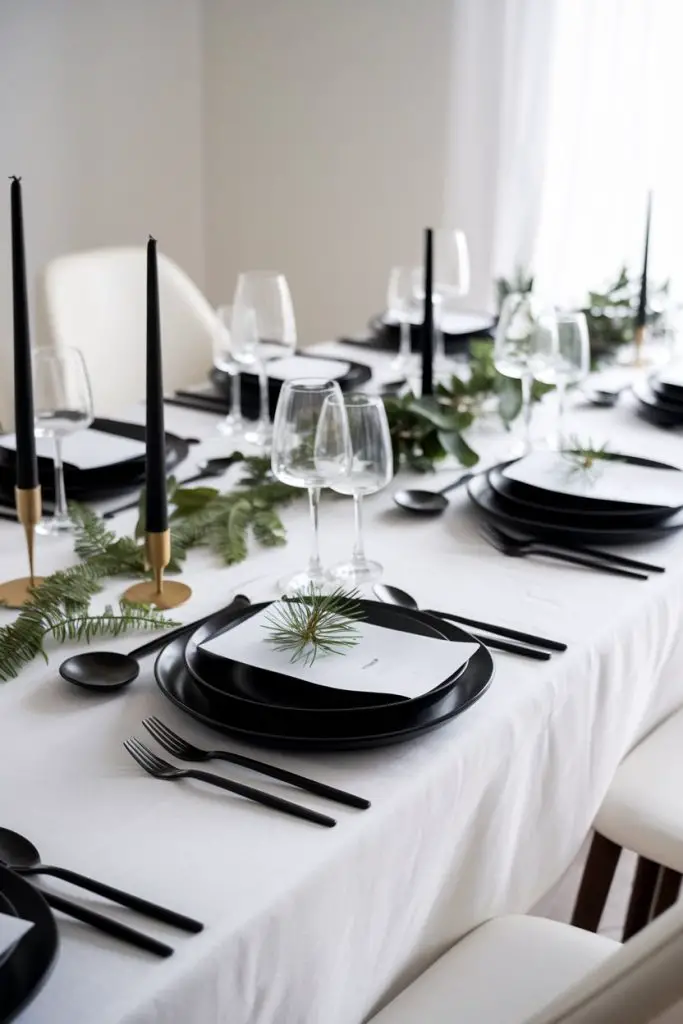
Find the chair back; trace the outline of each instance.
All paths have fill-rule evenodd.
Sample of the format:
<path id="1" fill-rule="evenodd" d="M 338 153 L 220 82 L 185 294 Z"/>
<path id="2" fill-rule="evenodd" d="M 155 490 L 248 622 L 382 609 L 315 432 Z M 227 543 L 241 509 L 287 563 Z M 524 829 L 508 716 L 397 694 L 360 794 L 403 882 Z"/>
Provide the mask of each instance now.
<path id="1" fill-rule="evenodd" d="M 50 344 L 77 346 L 83 353 L 91 380 L 96 415 L 108 415 L 145 397 L 146 288 L 146 249 L 133 247 L 101 249 L 62 256 L 50 262 L 45 269 L 42 280 L 44 305 Z M 158 255 L 158 271 L 165 392 L 169 394 L 175 388 L 202 382 L 212 362 L 212 338 L 220 326 L 216 313 L 200 290 L 180 268 L 163 254 Z"/>

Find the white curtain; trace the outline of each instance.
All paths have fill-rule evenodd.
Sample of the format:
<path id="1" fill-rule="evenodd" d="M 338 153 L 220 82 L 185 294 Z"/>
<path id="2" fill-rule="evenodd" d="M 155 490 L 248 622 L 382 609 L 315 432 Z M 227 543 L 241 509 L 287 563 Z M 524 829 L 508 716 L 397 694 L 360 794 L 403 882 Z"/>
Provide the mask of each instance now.
<path id="1" fill-rule="evenodd" d="M 642 255 L 647 190 L 653 188 L 651 267 L 654 278 L 671 277 L 675 292 L 683 294 L 683 0 L 456 0 L 451 159 L 446 201 L 449 220 L 463 224 L 469 235 L 473 256 L 473 304 L 490 301 L 490 280 L 498 274 L 510 275 L 518 265 L 535 272 L 540 289 L 557 303 L 582 301 L 587 291 L 609 282 L 624 261 L 637 273 Z"/>

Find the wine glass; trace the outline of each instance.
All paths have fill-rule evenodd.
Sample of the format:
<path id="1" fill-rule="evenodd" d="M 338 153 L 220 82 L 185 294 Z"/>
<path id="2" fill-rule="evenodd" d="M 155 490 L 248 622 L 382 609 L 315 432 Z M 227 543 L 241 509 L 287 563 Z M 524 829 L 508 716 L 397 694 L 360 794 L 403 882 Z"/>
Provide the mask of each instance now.
<path id="1" fill-rule="evenodd" d="M 244 365 L 249 366 L 259 374 L 260 407 L 259 418 L 255 428 L 245 432 L 245 439 L 263 448 L 269 444 L 272 434 L 269 411 L 269 393 L 266 360 L 273 357 L 291 355 L 296 347 L 296 326 L 292 300 L 287 280 L 282 273 L 268 271 L 251 271 L 241 273 L 238 278 L 233 305 L 233 334 L 239 335 L 237 350 L 245 354 Z M 256 337 L 255 342 L 251 333 L 250 316 L 254 319 Z"/>
<path id="2" fill-rule="evenodd" d="M 392 368 L 400 372 L 406 372 L 412 361 L 411 334 L 411 325 L 416 322 L 417 313 L 415 299 L 415 293 L 416 271 L 413 267 L 397 266 L 391 269 L 387 291 L 387 312 L 389 320 L 399 324 L 400 338 L 398 355 L 392 362 Z"/>
<path id="3" fill-rule="evenodd" d="M 547 354 L 538 352 L 534 359 L 534 376 L 543 383 L 555 385 L 557 394 L 557 428 L 556 447 L 561 451 L 565 444 L 565 415 L 566 391 L 568 386 L 578 383 L 587 377 L 590 367 L 590 348 L 589 335 L 585 316 L 583 312 L 557 313 L 557 350 L 553 353 L 551 348 Z"/>
<path id="4" fill-rule="evenodd" d="M 526 453 L 531 449 L 531 441 L 532 387 L 535 370 L 539 370 L 557 357 L 557 324 L 554 311 L 544 306 L 531 294 L 512 292 L 506 296 L 502 306 L 494 341 L 494 365 L 500 374 L 520 380 L 522 393 L 522 411 L 524 432 L 521 452 Z"/>
<path id="5" fill-rule="evenodd" d="M 53 348 L 48 346 L 35 349 L 33 361 L 35 437 L 51 437 L 54 441 L 55 498 L 55 510 L 52 517 L 43 517 L 36 526 L 37 531 L 43 534 L 56 534 L 74 530 L 74 524 L 69 515 L 67 505 L 62 454 L 62 444 L 64 437 L 89 426 L 93 419 L 93 402 L 89 379 L 84 359 L 80 351 L 71 347 Z"/>
<path id="6" fill-rule="evenodd" d="M 348 422 L 340 388 L 337 383 L 321 378 L 306 378 L 286 382 L 282 385 L 274 418 L 271 460 L 273 474 L 288 485 L 308 489 L 313 538 L 312 549 L 307 570 L 301 571 L 283 585 L 283 589 L 289 594 L 307 590 L 312 586 L 320 587 L 327 582 L 319 554 L 318 520 L 320 491 L 323 486 L 330 486 L 349 471 L 351 456 Z M 326 416 L 323 432 L 318 437 L 318 429 L 325 401 L 332 396 L 337 402 Z"/>
<path id="7" fill-rule="evenodd" d="M 228 373 L 230 377 L 231 389 L 230 412 L 218 425 L 218 431 L 225 436 L 238 436 L 243 433 L 244 425 L 241 407 L 241 376 L 240 365 L 233 353 L 232 324 L 232 305 L 221 305 L 216 308 L 218 321 L 213 337 L 213 364 L 217 369 Z"/>
<path id="8" fill-rule="evenodd" d="M 453 307 L 457 300 L 467 295 L 470 287 L 470 266 L 467 239 L 463 230 L 452 228 L 438 228 L 433 231 L 433 279 L 432 298 L 434 309 L 433 314 L 435 338 L 434 365 L 437 371 L 443 371 L 447 364 L 446 360 L 443 327 L 445 314 Z M 419 301 L 424 304 L 424 270 L 421 268 L 414 272 L 414 286 Z"/>
<path id="9" fill-rule="evenodd" d="M 354 509 L 355 540 L 351 560 L 332 569 L 331 575 L 336 581 L 354 586 L 378 579 L 382 573 L 381 563 L 368 560 L 365 555 L 362 524 L 362 499 L 364 495 L 374 493 L 386 487 L 393 476 L 393 455 L 389 427 L 382 398 L 361 394 L 352 394 L 343 397 L 348 420 L 351 449 L 351 465 L 347 475 L 337 477 L 329 486 L 339 494 L 353 495 Z M 332 419 L 333 426 L 338 414 L 334 404 L 340 401 L 335 395 L 327 398 L 321 416 L 318 437 L 326 435 L 328 416 Z"/>

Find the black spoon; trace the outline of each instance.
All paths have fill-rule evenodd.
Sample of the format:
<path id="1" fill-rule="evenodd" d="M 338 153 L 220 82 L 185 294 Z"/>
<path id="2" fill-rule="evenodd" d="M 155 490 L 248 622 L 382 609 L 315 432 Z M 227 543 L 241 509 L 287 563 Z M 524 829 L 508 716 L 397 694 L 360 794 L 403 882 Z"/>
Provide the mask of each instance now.
<path id="1" fill-rule="evenodd" d="M 140 672 L 139 659 L 160 649 L 176 638 L 199 627 L 217 612 L 213 612 L 197 620 L 166 632 L 126 654 L 121 652 L 84 652 L 66 659 L 59 667 L 60 675 L 67 681 L 83 688 L 98 691 L 119 689 L 135 680 Z M 241 606 L 249 605 L 249 599 L 243 595 L 237 595 L 228 607 L 237 604 Z"/>
<path id="2" fill-rule="evenodd" d="M 234 453 L 228 456 L 210 459 L 200 464 L 196 473 L 177 483 L 182 487 L 190 483 L 220 475 L 235 463 L 242 460 L 242 454 Z M 139 504 L 139 498 L 135 500 L 104 512 L 103 519 L 109 519 L 124 511 L 137 508 Z"/>
<path id="3" fill-rule="evenodd" d="M 473 472 L 468 472 L 438 492 L 420 489 L 413 489 L 396 492 L 393 497 L 395 504 L 407 511 L 420 514 L 438 514 L 444 511 L 448 506 L 448 501 L 445 495 L 449 492 L 467 483 L 473 476 Z"/>
<path id="4" fill-rule="evenodd" d="M 192 933 L 199 933 L 204 927 L 200 922 L 138 897 L 70 870 L 51 865 L 42 864 L 38 850 L 27 838 L 9 829 L 0 828 L 0 862 L 20 875 L 47 874 L 73 884 L 147 916 Z"/>

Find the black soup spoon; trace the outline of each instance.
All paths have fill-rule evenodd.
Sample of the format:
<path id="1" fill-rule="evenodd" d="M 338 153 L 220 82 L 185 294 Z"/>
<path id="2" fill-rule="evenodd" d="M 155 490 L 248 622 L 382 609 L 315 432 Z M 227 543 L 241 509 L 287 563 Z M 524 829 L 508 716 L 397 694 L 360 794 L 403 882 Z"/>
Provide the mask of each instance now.
<path id="1" fill-rule="evenodd" d="M 59 667 L 60 675 L 67 681 L 82 688 L 98 691 L 111 691 L 124 687 L 136 679 L 140 671 L 139 659 L 157 651 L 176 638 L 199 627 L 217 612 L 213 612 L 198 620 L 165 632 L 128 653 L 103 651 L 97 652 L 83 652 L 66 659 Z M 237 595 L 228 607 L 233 605 L 244 606 L 250 603 L 248 598 L 243 595 Z"/>
<path id="2" fill-rule="evenodd" d="M 42 864 L 38 850 L 27 838 L 9 829 L 0 828 L 0 861 L 12 870 L 21 875 L 47 874 L 73 884 L 147 916 L 192 933 L 196 933 L 202 930 L 204 926 L 200 922 L 103 883 L 97 881 L 73 871 L 55 866 Z"/>
<path id="3" fill-rule="evenodd" d="M 437 492 L 424 489 L 412 489 L 399 491 L 394 494 L 393 498 L 396 505 L 412 513 L 432 515 L 442 513 L 448 506 L 447 493 L 460 487 L 467 483 L 473 476 L 473 472 L 467 472 L 454 482 Z"/>

